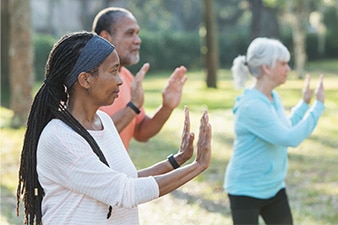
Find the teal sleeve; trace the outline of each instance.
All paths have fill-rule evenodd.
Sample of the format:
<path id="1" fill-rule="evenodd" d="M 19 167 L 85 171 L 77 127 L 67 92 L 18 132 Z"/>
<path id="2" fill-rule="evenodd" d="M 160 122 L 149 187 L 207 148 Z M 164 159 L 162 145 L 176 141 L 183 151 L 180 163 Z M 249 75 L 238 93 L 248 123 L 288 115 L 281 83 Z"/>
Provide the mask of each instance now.
<path id="1" fill-rule="evenodd" d="M 309 105 L 302 100 L 297 104 L 297 105 L 293 107 L 291 111 L 291 116 L 290 114 L 289 119 L 293 127 L 295 125 L 302 119 L 309 108 Z"/>
<path id="2" fill-rule="evenodd" d="M 302 119 L 294 126 L 289 126 L 282 122 L 275 111 L 272 106 L 267 103 L 263 101 L 258 100 L 250 101 L 250 104 L 246 104 L 242 106 L 238 113 L 237 123 L 265 141 L 275 145 L 286 146 L 286 147 L 290 146 L 294 147 L 299 145 L 314 129 L 320 116 L 325 108 L 322 102 L 316 102 L 308 111 Z M 279 107 L 283 107 L 281 104 Z"/>

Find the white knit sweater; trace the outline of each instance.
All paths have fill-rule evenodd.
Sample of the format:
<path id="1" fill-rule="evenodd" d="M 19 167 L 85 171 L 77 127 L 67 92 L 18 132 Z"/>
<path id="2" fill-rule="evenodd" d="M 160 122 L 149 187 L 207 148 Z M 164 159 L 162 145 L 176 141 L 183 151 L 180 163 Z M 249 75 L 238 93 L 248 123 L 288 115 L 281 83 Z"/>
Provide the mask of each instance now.
<path id="1" fill-rule="evenodd" d="M 82 224 L 114 224 L 125 225 L 139 224 L 137 205 L 159 197 L 159 191 L 158 185 L 153 177 L 141 178 L 137 178 L 137 171 L 122 143 L 115 127 L 110 117 L 104 113 L 98 110 L 97 114 L 101 119 L 104 129 L 100 131 L 89 131 L 99 145 L 109 164 L 109 168 L 102 163 L 84 139 L 63 122 L 57 119 L 50 121 L 44 129 L 40 137 L 37 153 L 37 169 L 40 182 L 45 192 L 42 204 L 42 220 L 44 225 L 55 224 Z M 107 220 L 109 204 L 113 207 L 112 216 Z"/>

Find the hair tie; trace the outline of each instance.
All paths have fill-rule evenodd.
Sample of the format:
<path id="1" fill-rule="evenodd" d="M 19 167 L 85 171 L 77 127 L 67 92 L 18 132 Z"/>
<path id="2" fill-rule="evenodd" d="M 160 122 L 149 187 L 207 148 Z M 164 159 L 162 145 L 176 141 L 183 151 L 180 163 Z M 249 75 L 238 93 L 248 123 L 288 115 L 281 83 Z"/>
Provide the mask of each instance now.
<path id="1" fill-rule="evenodd" d="M 247 57 L 245 55 L 244 65 L 247 66 L 248 66 Z"/>

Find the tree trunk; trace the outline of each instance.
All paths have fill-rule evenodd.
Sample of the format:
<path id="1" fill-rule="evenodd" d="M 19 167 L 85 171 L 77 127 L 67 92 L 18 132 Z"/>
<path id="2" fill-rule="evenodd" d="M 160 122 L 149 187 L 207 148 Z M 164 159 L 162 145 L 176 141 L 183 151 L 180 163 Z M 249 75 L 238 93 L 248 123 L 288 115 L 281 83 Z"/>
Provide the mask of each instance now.
<path id="1" fill-rule="evenodd" d="M 80 0 L 80 8 L 81 6 L 80 15 L 80 20 L 82 29 L 90 31 L 92 30 L 92 18 L 93 18 L 96 16 L 92 14 L 92 10 L 88 10 L 89 8 L 90 1 L 88 0 Z"/>
<path id="2" fill-rule="evenodd" d="M 204 7 L 205 11 L 204 14 L 205 20 L 204 18 L 206 29 L 206 35 L 205 39 L 206 45 L 206 58 L 205 58 L 207 70 L 207 77 L 206 79 L 207 87 L 216 88 L 217 88 L 217 80 L 218 58 L 218 51 L 217 36 L 216 21 L 214 11 L 214 1 L 212 0 L 204 0 Z"/>
<path id="3" fill-rule="evenodd" d="M 300 79 L 304 77 L 304 70 L 306 59 L 306 49 L 305 51 L 306 40 L 305 38 L 306 34 L 304 30 L 303 31 L 299 23 L 300 22 L 296 22 L 293 27 L 292 29 L 293 31 L 292 35 L 293 39 L 294 50 L 295 60 L 295 65 L 298 77 Z"/>
<path id="4" fill-rule="evenodd" d="M 1 5 L 1 106 L 9 107 L 9 53 L 9 45 L 10 41 L 9 34 L 9 4 L 8 0 L 2 0 Z"/>
<path id="5" fill-rule="evenodd" d="M 32 90 L 34 78 L 33 77 L 33 55 L 32 46 L 31 29 L 30 0 L 21 1 L 23 0 L 9 0 L 10 24 L 10 81 L 10 106 L 14 113 L 11 124 L 13 127 L 17 128 L 25 124 L 32 100 Z"/>
<path id="6" fill-rule="evenodd" d="M 261 36 L 261 17 L 263 9 L 263 5 L 262 0 L 251 0 L 250 2 L 251 14 L 252 12 L 250 31 L 250 39 L 252 40 L 260 36 Z"/>
<path id="7" fill-rule="evenodd" d="M 262 0 L 251 0 L 250 2 L 250 6 L 252 14 L 251 24 L 250 29 L 250 36 L 251 40 L 255 39 L 257 37 L 262 37 L 277 38 L 277 39 L 280 37 L 279 32 L 279 24 L 277 16 L 278 14 L 278 8 L 276 7 L 270 7 L 264 6 L 264 5 Z"/>
<path id="8" fill-rule="evenodd" d="M 304 70 L 307 57 L 306 50 L 306 27 L 309 17 L 309 5 L 310 3 L 306 0 L 298 0 L 296 1 L 287 1 L 287 12 L 286 19 L 292 29 L 293 47 L 295 58 L 295 65 L 298 76 L 300 79 L 304 77 Z"/>

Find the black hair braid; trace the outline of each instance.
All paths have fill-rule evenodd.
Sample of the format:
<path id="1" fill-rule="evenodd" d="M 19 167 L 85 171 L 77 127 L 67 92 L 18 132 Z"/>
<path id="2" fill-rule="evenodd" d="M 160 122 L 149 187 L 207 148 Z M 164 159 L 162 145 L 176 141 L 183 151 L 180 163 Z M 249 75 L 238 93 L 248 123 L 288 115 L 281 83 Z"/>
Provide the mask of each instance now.
<path id="1" fill-rule="evenodd" d="M 67 111 L 66 104 L 69 90 L 64 87 L 63 82 L 74 66 L 79 56 L 82 49 L 94 34 L 87 32 L 80 32 L 76 34 L 69 34 L 64 36 L 54 45 L 47 62 L 45 70 L 46 76 L 46 80 L 36 95 L 33 101 L 27 123 L 27 127 L 24 139 L 19 172 L 19 181 L 17 191 L 17 214 L 19 215 L 20 196 L 23 195 L 24 212 L 24 223 L 32 225 L 35 224 L 42 224 L 41 202 L 44 196 L 44 192 L 38 180 L 36 156 L 38 142 L 43 129 L 51 119 L 56 118 L 60 119 L 72 128 L 83 137 L 87 141 L 103 163 L 108 164 L 104 156 L 97 143 L 84 127 Z"/>

